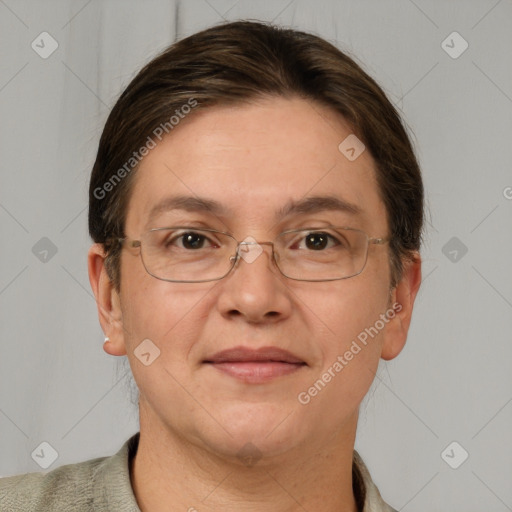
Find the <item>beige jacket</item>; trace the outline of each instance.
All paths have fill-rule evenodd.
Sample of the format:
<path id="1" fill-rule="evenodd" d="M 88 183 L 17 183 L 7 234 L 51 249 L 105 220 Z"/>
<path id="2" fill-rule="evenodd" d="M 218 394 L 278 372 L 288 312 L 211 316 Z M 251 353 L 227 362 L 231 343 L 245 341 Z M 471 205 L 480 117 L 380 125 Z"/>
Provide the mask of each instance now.
<path id="1" fill-rule="evenodd" d="M 111 456 L 98 458 L 74 464 L 65 465 L 45 473 L 29 473 L 0 479 L 0 512 L 7 512 L 112 512 L 140 512 L 130 482 L 130 463 L 138 448 L 139 432 L 128 439 L 117 453 Z M 353 489 L 361 512 L 397 512 L 382 500 L 380 494 L 359 454 L 354 449 L 353 478 Z"/>

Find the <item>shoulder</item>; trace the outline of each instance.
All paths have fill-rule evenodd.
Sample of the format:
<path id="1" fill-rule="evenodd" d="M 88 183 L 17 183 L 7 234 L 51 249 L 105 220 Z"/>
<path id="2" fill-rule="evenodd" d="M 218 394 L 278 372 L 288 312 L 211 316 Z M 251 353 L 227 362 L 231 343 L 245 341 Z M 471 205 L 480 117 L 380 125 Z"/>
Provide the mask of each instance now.
<path id="1" fill-rule="evenodd" d="M 43 510 L 51 511 L 62 510 L 88 510 L 91 505 L 92 499 L 91 485 L 93 472 L 108 457 L 104 457 L 62 466 L 47 473 L 29 473 L 0 479 L 0 507 L 2 511 L 8 512 L 18 510 L 28 511 Z"/>
<path id="2" fill-rule="evenodd" d="M 359 509 L 363 512 L 398 512 L 384 501 L 377 487 L 373 481 L 369 471 L 363 460 L 358 452 L 354 449 L 353 456 L 353 484 L 355 496 L 358 501 Z"/>
<path id="3" fill-rule="evenodd" d="M 129 475 L 129 450 L 135 440 L 135 436 L 126 441 L 117 453 L 111 456 L 92 459 L 78 463 L 65 465 L 45 473 L 28 473 L 0 479 L 0 511 L 5 512 L 18 512 L 41 511 L 54 512 L 61 511 L 78 512 L 107 510 L 138 511 L 133 495 Z"/>

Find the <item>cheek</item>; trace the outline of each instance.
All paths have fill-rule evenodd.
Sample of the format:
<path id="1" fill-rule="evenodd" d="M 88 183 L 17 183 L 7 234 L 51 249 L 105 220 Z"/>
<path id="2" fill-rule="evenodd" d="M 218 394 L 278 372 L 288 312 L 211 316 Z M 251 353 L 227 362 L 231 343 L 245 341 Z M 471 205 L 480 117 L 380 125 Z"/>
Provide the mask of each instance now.
<path id="1" fill-rule="evenodd" d="M 381 353 L 382 335 L 390 319 L 386 315 L 388 308 L 388 280 L 381 267 L 386 265 L 385 261 L 380 265 L 368 266 L 362 274 L 344 282 L 342 288 L 325 294 L 322 303 L 329 321 L 331 343 L 323 343 L 325 359 L 321 373 L 319 386 L 328 381 L 329 390 L 324 395 L 324 399 L 336 400 L 340 397 L 356 406 L 367 392 L 375 377 Z"/>
<path id="2" fill-rule="evenodd" d="M 187 340 L 190 336 L 183 334 L 198 326 L 197 315 L 201 312 L 202 297 L 209 292 L 204 286 L 200 288 L 196 285 L 173 283 L 159 280 L 148 274 L 144 268 L 139 256 L 129 254 L 122 263 L 122 273 L 121 298 L 124 332 L 126 349 L 133 352 L 144 339 L 150 339 L 163 353 L 167 351 L 169 340 L 172 340 L 174 354 L 180 353 L 179 340 Z M 189 321 L 193 316 L 195 321 Z"/>
<path id="3" fill-rule="evenodd" d="M 384 284 L 379 282 L 368 272 L 347 280 L 324 283 L 316 288 L 311 286 L 298 292 L 304 313 L 309 319 L 311 331 L 319 333 L 317 342 L 321 345 L 323 353 L 331 358 L 348 350 L 352 341 L 359 338 L 364 340 L 365 334 L 379 319 L 381 314 L 385 313 L 387 306 L 388 292 Z"/>
<path id="4" fill-rule="evenodd" d="M 317 347 L 321 355 L 309 381 L 297 397 L 298 402 L 308 408 L 303 411 L 313 418 L 322 415 L 325 421 L 326 427 L 337 424 L 348 415 L 356 410 L 369 389 L 375 377 L 380 357 L 382 331 L 385 326 L 380 319 L 380 314 L 385 314 L 387 296 L 385 292 L 378 294 L 372 286 L 362 287 L 356 284 L 350 289 L 347 281 L 344 288 L 326 290 L 313 300 L 313 295 L 308 296 L 312 305 L 309 315 L 311 324 L 317 324 L 318 330 L 314 329 Z"/>
<path id="5" fill-rule="evenodd" d="M 125 286 L 125 292 L 129 299 L 124 302 L 123 310 L 125 345 L 133 375 L 142 395 L 157 408 L 159 401 L 173 396 L 179 401 L 183 392 L 179 382 L 188 382 L 190 376 L 187 361 L 194 342 L 200 338 L 204 305 L 203 297 L 208 293 L 206 289 L 196 290 L 191 287 L 185 288 L 185 284 L 180 285 L 157 280 L 148 275 L 151 281 L 140 279 L 136 287 Z M 180 407 L 188 408 L 185 395 L 185 400 Z"/>

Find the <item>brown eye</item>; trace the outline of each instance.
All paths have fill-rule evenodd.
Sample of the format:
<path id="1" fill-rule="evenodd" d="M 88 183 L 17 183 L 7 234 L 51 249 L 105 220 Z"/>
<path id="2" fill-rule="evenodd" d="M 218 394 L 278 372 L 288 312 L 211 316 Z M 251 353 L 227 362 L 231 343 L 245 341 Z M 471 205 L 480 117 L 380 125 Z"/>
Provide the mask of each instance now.
<path id="1" fill-rule="evenodd" d="M 298 249 L 306 249 L 312 251 L 323 251 L 323 250 L 344 245 L 336 238 L 332 235 L 326 232 L 319 231 L 317 232 L 310 232 L 302 236 L 302 237 L 298 242 Z"/>
<path id="2" fill-rule="evenodd" d="M 184 249 L 190 251 L 198 250 L 217 246 L 208 236 L 194 231 L 182 231 L 178 233 L 174 231 L 162 241 L 163 247 L 170 250 L 175 249 Z"/>
<path id="3" fill-rule="evenodd" d="M 306 247 L 313 250 L 319 250 L 323 249 L 327 246 L 328 242 L 329 235 L 325 233 L 310 233 L 305 237 Z"/>
<path id="4" fill-rule="evenodd" d="M 203 248 L 206 237 L 197 233 L 190 232 L 184 234 L 179 237 L 182 241 L 183 247 L 189 249 L 198 249 Z"/>

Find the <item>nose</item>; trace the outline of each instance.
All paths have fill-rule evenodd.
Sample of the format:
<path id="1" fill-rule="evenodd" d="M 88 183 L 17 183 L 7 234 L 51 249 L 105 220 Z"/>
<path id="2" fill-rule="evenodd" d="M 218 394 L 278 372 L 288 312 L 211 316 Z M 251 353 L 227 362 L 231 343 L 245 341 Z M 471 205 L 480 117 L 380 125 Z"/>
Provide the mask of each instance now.
<path id="1" fill-rule="evenodd" d="M 237 260 L 235 266 L 230 273 L 222 282 L 218 304 L 221 314 L 227 318 L 241 318 L 250 323 L 260 323 L 277 322 L 289 316 L 292 309 L 291 293 L 284 282 L 284 278 L 277 268 L 273 259 L 273 244 L 269 242 L 257 242 L 249 236 L 238 245 Z"/>

